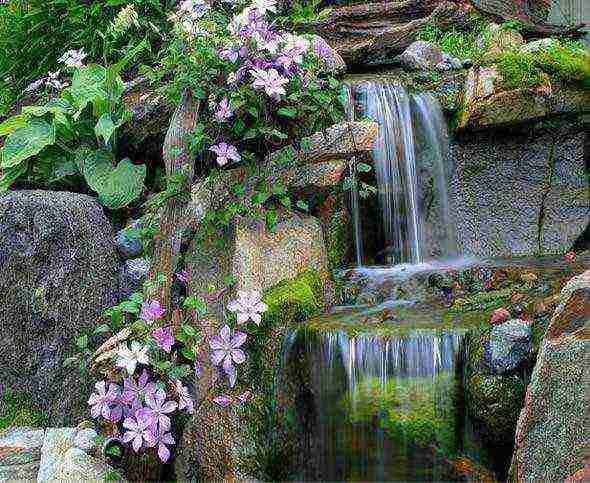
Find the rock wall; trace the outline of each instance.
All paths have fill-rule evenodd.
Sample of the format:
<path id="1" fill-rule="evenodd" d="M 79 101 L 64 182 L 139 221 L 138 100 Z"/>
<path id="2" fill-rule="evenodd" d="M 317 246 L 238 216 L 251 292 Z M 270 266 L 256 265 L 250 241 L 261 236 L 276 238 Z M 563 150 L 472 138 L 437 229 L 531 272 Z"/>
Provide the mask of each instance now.
<path id="1" fill-rule="evenodd" d="M 540 255 L 563 253 L 571 249 L 590 222 L 590 199 L 588 178 L 584 154 L 584 139 L 589 133 L 580 125 L 541 128 L 529 125 L 523 128 L 512 128 L 508 130 L 489 129 L 484 131 L 457 136 L 451 146 L 450 162 L 452 166 L 451 199 L 457 230 L 459 249 L 463 254 L 484 257 L 506 257 Z"/>
<path id="2" fill-rule="evenodd" d="M 0 196 L 0 332 L 0 380 L 5 388 L 30 393 L 36 403 L 47 413 L 49 425 L 58 425 L 68 422 L 85 412 L 84 385 L 76 368 L 64 368 L 63 361 L 73 347 L 75 338 L 84 330 L 96 327 L 103 311 L 117 302 L 119 260 L 114 247 L 112 228 L 98 203 L 88 196 L 64 192 L 18 191 Z"/>

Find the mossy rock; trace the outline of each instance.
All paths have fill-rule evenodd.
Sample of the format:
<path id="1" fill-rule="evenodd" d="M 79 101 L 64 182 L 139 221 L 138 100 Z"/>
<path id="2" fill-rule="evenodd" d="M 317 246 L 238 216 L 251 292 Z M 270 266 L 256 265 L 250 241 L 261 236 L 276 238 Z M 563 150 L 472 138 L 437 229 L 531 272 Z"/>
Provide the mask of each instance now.
<path id="1" fill-rule="evenodd" d="M 17 392 L 7 389 L 3 393 L 0 400 L 0 431 L 14 427 L 21 427 L 40 428 L 46 426 L 47 422 L 47 416 L 33 400 L 29 394 L 22 392 Z"/>

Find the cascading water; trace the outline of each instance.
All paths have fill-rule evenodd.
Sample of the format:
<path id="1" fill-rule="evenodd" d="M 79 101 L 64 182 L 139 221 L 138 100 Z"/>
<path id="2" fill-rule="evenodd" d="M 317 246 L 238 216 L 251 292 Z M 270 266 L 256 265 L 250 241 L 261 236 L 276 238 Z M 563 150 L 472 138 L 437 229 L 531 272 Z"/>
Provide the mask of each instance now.
<path id="1" fill-rule="evenodd" d="M 374 481 L 435 481 L 449 478 L 449 468 L 444 456 L 454 453 L 461 443 L 463 416 L 456 402 L 459 395 L 459 360 L 465 331 L 414 330 L 387 335 L 375 336 L 369 332 L 351 335 L 344 330 L 311 332 L 303 330 L 298 334 L 299 342 L 305 344 L 311 375 L 311 389 L 315 402 L 313 430 L 302 458 L 306 465 L 300 476 L 305 479 L 329 481 L 355 480 Z M 289 343 L 295 345 L 298 338 L 292 336 Z"/>
<path id="2" fill-rule="evenodd" d="M 401 85 L 375 82 L 366 82 L 356 86 L 360 92 L 359 97 L 363 107 L 363 115 L 379 122 L 380 132 L 373 151 L 373 158 L 382 216 L 383 235 L 387 257 L 393 263 L 420 263 L 427 259 L 455 256 L 457 252 L 454 231 L 454 224 L 451 219 L 447 186 L 444 164 L 447 153 L 448 141 L 445 122 L 437 101 L 433 96 L 426 94 L 409 95 Z M 432 186 L 428 187 L 434 200 L 426 200 L 420 184 L 427 185 L 432 177 Z M 436 220 L 429 220 L 430 211 L 434 211 Z M 432 229 L 426 231 L 426 224 Z M 432 210 L 433 203 L 437 209 Z"/>

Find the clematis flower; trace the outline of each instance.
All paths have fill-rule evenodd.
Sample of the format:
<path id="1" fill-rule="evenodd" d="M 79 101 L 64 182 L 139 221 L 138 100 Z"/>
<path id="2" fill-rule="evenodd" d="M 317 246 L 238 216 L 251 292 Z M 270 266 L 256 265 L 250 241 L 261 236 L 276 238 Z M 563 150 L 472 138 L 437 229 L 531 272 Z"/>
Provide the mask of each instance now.
<path id="1" fill-rule="evenodd" d="M 157 425 L 161 430 L 168 431 L 170 428 L 170 418 L 166 415 L 174 412 L 177 408 L 177 404 L 173 401 L 166 401 L 167 395 L 163 389 L 159 389 L 154 393 L 150 393 L 145 396 L 146 407 L 139 410 L 149 421 L 150 426 L 154 432 Z"/>
<path id="2" fill-rule="evenodd" d="M 70 50 L 63 54 L 59 59 L 60 62 L 64 64 L 68 67 L 72 67 L 79 68 L 83 66 L 83 61 L 87 56 L 83 49 L 77 50 Z"/>
<path id="3" fill-rule="evenodd" d="M 47 78 L 46 80 L 46 84 L 53 88 L 57 90 L 60 90 L 67 86 L 68 84 L 64 82 L 63 83 L 59 80 L 60 70 L 55 71 L 57 72 L 48 72 Z"/>
<path id="4" fill-rule="evenodd" d="M 123 400 L 122 396 L 118 394 L 117 398 L 112 402 L 110 413 L 108 420 L 113 423 L 120 421 L 123 415 L 127 413 L 129 408 L 125 401 Z"/>
<path id="5" fill-rule="evenodd" d="M 286 91 L 283 86 L 290 81 L 285 77 L 280 75 L 276 69 L 270 69 L 266 71 L 262 69 L 255 69 L 250 71 L 250 72 L 254 78 L 253 85 L 254 89 L 264 89 L 267 95 L 275 100 L 279 100 L 281 95 L 285 95 Z"/>
<path id="6" fill-rule="evenodd" d="M 242 324 L 251 319 L 258 326 L 261 322 L 261 314 L 267 311 L 268 307 L 261 299 L 261 295 L 259 291 L 238 291 L 238 295 L 237 299 L 230 302 L 227 308 L 232 312 L 237 312 L 237 323 Z"/>
<path id="7" fill-rule="evenodd" d="M 232 363 L 241 364 L 246 360 L 246 355 L 240 348 L 246 340 L 247 335 L 237 330 L 232 338 L 230 327 L 225 324 L 219 334 L 211 339 L 210 343 L 210 347 L 213 351 L 211 355 L 211 360 L 214 365 L 222 365 L 225 372 L 228 375 L 231 388 L 235 385 L 237 378 L 236 370 Z"/>
<path id="8" fill-rule="evenodd" d="M 187 284 L 190 277 L 190 276 L 189 272 L 187 270 L 183 270 L 178 273 L 177 274 L 178 279 L 184 283 Z"/>
<path id="9" fill-rule="evenodd" d="M 106 381 L 100 381 L 95 384 L 96 392 L 91 394 L 88 403 L 91 407 L 91 416 L 96 419 L 101 416 L 105 419 L 109 420 L 112 403 L 119 397 L 119 389 L 117 385 L 112 383 L 107 387 Z"/>
<path id="10" fill-rule="evenodd" d="M 221 59 L 231 61 L 229 62 L 235 63 L 238 58 L 238 52 L 230 48 L 225 48 L 221 50 L 220 50 L 218 54 Z"/>
<path id="11" fill-rule="evenodd" d="M 166 463 L 170 457 L 170 451 L 167 446 L 175 444 L 175 441 L 171 434 L 165 431 L 160 430 L 157 434 L 152 433 L 151 437 L 153 441 L 150 444 L 151 447 L 157 446 L 157 450 L 158 456 L 162 462 Z"/>
<path id="12" fill-rule="evenodd" d="M 333 56 L 333 52 L 331 48 L 326 41 L 320 38 L 315 38 L 312 44 L 313 49 L 316 56 L 320 59 L 324 59 L 329 58 Z"/>
<path id="13" fill-rule="evenodd" d="M 146 322 L 151 323 L 155 320 L 162 318 L 166 310 L 161 306 L 160 301 L 154 300 L 152 301 L 147 301 L 143 302 L 141 309 L 140 318 Z"/>
<path id="14" fill-rule="evenodd" d="M 169 354 L 175 342 L 171 327 L 163 327 L 157 329 L 152 332 L 152 336 L 155 340 L 157 345 L 163 350 Z"/>
<path id="15" fill-rule="evenodd" d="M 223 142 L 216 145 L 210 147 L 209 150 L 213 152 L 217 155 L 217 162 L 219 166 L 223 166 L 230 161 L 239 162 L 241 158 L 237 150 L 233 145 L 229 145 Z"/>
<path id="16" fill-rule="evenodd" d="M 268 12 L 277 13 L 276 3 L 277 4 L 276 0 L 253 0 L 252 6 L 260 15 L 264 15 Z"/>
<path id="17" fill-rule="evenodd" d="M 180 380 L 174 380 L 174 387 L 177 393 L 179 401 L 178 402 L 178 410 L 185 410 L 190 413 L 194 413 L 194 402 L 190 395 L 188 388 L 184 386 Z"/>
<path id="18" fill-rule="evenodd" d="M 44 85 L 46 79 L 45 78 L 41 78 L 33 82 L 26 87 L 23 92 L 28 93 L 37 91 L 40 87 Z"/>
<path id="19" fill-rule="evenodd" d="M 135 452 L 137 452 L 144 446 L 149 447 L 155 445 L 153 433 L 148 429 L 150 422 L 146 416 L 142 414 L 141 410 L 138 410 L 134 416 L 126 418 L 123 423 L 123 426 L 126 430 L 122 437 L 122 441 L 126 443 L 132 442 L 132 446 Z"/>
<path id="20" fill-rule="evenodd" d="M 213 401 L 214 402 L 220 406 L 224 408 L 228 407 L 232 402 L 232 398 L 228 395 L 223 395 L 214 398 Z"/>
<path id="21" fill-rule="evenodd" d="M 248 402 L 249 402 L 252 397 L 251 391 L 247 390 L 245 392 L 235 397 L 243 404 L 245 404 Z"/>
<path id="22" fill-rule="evenodd" d="M 133 341 L 130 348 L 125 344 L 119 346 L 117 353 L 117 367 L 125 368 L 130 376 L 134 374 L 137 364 L 149 364 L 149 358 L 147 354 L 148 348 L 137 341 Z"/>
<path id="23" fill-rule="evenodd" d="M 219 104 L 215 116 L 219 121 L 224 121 L 228 119 L 232 116 L 232 111 L 231 107 L 230 102 L 225 96 Z"/>
<path id="24" fill-rule="evenodd" d="M 145 368 L 137 380 L 133 377 L 124 378 L 123 385 L 124 383 L 122 398 L 123 401 L 130 405 L 135 405 L 140 406 L 148 393 L 155 393 L 157 389 L 155 383 L 149 381 L 149 377 Z"/>

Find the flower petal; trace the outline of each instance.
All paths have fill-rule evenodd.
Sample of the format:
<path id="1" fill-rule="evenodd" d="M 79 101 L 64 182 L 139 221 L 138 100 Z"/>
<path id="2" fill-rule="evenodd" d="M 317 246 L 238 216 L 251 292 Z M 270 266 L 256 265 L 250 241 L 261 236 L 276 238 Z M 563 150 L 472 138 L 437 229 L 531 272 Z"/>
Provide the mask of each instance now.
<path id="1" fill-rule="evenodd" d="M 229 406 L 231 404 L 232 400 L 230 396 L 226 395 L 222 395 L 217 397 L 213 399 L 213 403 L 214 402 L 220 406 L 225 408 Z"/>
<path id="2" fill-rule="evenodd" d="M 170 456 L 170 452 L 167 447 L 163 444 L 161 443 L 158 447 L 158 456 L 163 463 L 167 462 Z"/>
<path id="3" fill-rule="evenodd" d="M 214 350 L 218 350 L 223 349 L 225 348 L 225 344 L 223 340 L 218 336 L 214 336 L 209 342 L 210 348 Z"/>
<path id="4" fill-rule="evenodd" d="M 228 342 L 230 341 L 231 332 L 229 327 L 228 325 L 224 325 L 221 330 L 220 332 L 220 336 L 223 341 L 227 343 Z"/>
<path id="5" fill-rule="evenodd" d="M 246 333 L 240 331 L 236 331 L 230 342 L 232 348 L 237 348 L 243 345 L 244 342 L 246 341 L 247 335 Z"/>
<path id="6" fill-rule="evenodd" d="M 232 358 L 235 363 L 238 364 L 245 362 L 246 358 L 246 354 L 240 349 L 233 349 L 231 353 Z"/>
<path id="7" fill-rule="evenodd" d="M 220 365 L 220 364 L 225 356 L 226 356 L 226 352 L 223 350 L 216 350 L 211 353 L 211 360 L 214 365 Z"/>

